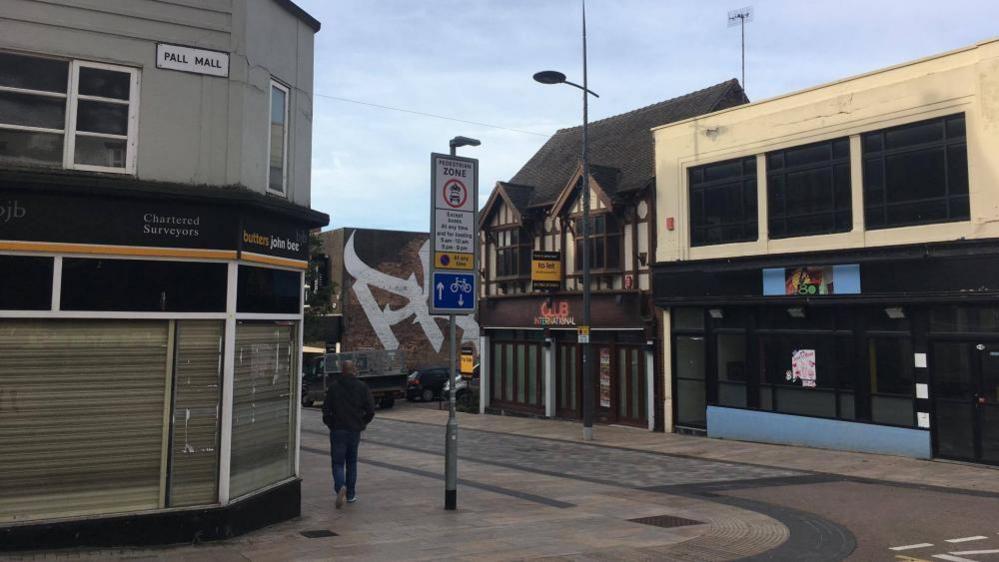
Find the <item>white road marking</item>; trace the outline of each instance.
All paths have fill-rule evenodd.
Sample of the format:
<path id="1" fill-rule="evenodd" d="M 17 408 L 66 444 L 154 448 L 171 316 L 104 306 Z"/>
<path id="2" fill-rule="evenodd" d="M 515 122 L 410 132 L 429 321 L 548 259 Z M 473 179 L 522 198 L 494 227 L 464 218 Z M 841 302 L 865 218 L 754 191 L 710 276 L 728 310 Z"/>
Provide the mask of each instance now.
<path id="1" fill-rule="evenodd" d="M 901 551 L 914 549 L 923 548 L 934 546 L 932 543 L 919 543 L 917 544 L 907 545 L 895 547 L 891 547 L 890 550 L 895 551 Z"/>
<path id="2" fill-rule="evenodd" d="M 970 536 L 972 537 L 967 537 L 951 539 L 947 539 L 946 542 L 951 543 L 960 543 L 973 541 L 986 539 L 990 537 L 984 536 Z"/>
<path id="3" fill-rule="evenodd" d="M 956 556 L 953 556 L 945 554 L 939 554 L 931 556 L 938 559 L 945 560 L 952 562 L 976 562 L 976 561 L 969 559 Z"/>
<path id="4" fill-rule="evenodd" d="M 977 550 L 969 551 L 951 552 L 951 554 L 960 555 L 966 555 L 989 554 L 995 554 L 999 553 L 999 549 L 992 549 L 990 550 Z"/>

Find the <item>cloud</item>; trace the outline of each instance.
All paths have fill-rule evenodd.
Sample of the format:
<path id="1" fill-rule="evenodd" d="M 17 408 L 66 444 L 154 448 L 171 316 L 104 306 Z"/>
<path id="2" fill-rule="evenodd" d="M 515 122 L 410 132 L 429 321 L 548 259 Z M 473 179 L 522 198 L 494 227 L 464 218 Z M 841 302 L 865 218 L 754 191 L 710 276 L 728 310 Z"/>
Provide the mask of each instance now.
<path id="1" fill-rule="evenodd" d="M 324 23 L 315 43 L 315 93 L 549 134 L 581 122 L 580 94 L 572 88 L 539 85 L 530 79 L 536 70 L 559 69 L 576 81 L 582 80 L 579 1 L 571 0 L 377 0 L 299 0 L 300 5 Z M 333 226 L 426 230 L 429 225 L 429 153 L 448 151 L 447 140 L 459 134 L 481 139 L 482 147 L 460 149 L 462 154 L 480 159 L 480 201 L 484 202 L 496 181 L 509 179 L 545 141 L 544 137 L 397 112 L 317 96 L 314 101 L 313 158 L 313 207 L 332 215 Z M 754 20 L 746 26 L 748 94 L 755 101 L 974 43 L 992 36 L 999 13 L 999 3 L 964 0 L 949 0 L 946 4 L 892 0 L 841 0 L 835 4 L 794 0 L 753 0 Z M 740 76 L 740 36 L 738 28 L 727 28 L 726 11 L 742 6 L 720 1 L 592 0 L 588 3 L 589 85 L 602 96 L 591 103 L 591 120 L 611 116 Z"/>

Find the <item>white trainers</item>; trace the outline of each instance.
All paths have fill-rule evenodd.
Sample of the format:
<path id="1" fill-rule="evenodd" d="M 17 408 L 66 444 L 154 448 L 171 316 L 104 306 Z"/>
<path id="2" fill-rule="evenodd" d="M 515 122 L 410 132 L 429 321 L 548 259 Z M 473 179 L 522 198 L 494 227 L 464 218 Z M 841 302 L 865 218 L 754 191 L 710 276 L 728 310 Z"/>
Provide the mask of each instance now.
<path id="1" fill-rule="evenodd" d="M 336 509 L 342 508 L 346 499 L 346 487 L 342 487 L 337 494 L 335 504 Z"/>
<path id="2" fill-rule="evenodd" d="M 354 503 L 358 501 L 358 497 L 355 495 L 352 497 L 347 498 L 347 503 Z"/>

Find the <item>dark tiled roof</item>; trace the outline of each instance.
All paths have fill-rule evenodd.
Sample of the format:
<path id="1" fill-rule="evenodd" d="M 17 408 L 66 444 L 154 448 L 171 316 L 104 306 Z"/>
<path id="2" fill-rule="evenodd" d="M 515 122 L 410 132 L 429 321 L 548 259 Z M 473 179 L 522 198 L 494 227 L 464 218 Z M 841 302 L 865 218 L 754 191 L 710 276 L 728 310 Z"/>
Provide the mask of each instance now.
<path id="1" fill-rule="evenodd" d="M 589 153 L 592 175 L 611 195 L 640 189 L 648 185 L 654 176 L 654 147 L 651 129 L 658 126 L 705 114 L 749 102 L 737 80 L 733 79 L 714 86 L 619 115 L 589 123 Z M 527 206 L 534 207 L 553 204 L 581 161 L 582 126 L 558 130 L 521 169 L 509 183 L 534 187 Z"/>
<path id="2" fill-rule="evenodd" d="M 316 32 L 319 32 L 321 26 L 320 22 L 291 0 L 276 0 L 277 3 L 286 10 L 300 19 Z"/>
<path id="3" fill-rule="evenodd" d="M 522 212 L 528 207 L 533 188 L 528 186 L 502 182 L 503 188 L 512 203 L 517 210 Z"/>

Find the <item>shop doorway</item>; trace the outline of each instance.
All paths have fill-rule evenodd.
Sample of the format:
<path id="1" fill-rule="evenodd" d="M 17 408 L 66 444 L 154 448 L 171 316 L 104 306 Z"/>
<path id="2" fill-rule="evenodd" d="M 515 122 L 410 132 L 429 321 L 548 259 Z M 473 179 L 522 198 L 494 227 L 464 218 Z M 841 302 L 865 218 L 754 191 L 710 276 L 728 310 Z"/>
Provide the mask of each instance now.
<path id="1" fill-rule="evenodd" d="M 932 369 L 934 416 L 934 444 L 936 455 L 940 457 L 999 465 L 999 342 L 937 341 L 932 344 Z"/>
<path id="2" fill-rule="evenodd" d="M 593 361 L 595 421 L 603 424 L 618 423 L 641 426 L 647 425 L 647 393 L 646 370 L 643 346 L 608 343 L 590 345 Z M 556 349 L 555 374 L 556 384 L 556 416 L 567 419 L 582 419 L 582 362 L 581 347 L 577 344 L 557 344 Z"/>
<path id="3" fill-rule="evenodd" d="M 579 345 L 573 344 L 560 344 L 556 346 L 555 374 L 556 384 L 556 416 L 565 419 L 581 419 L 581 397 L 582 393 L 581 366 L 582 359 Z"/>

